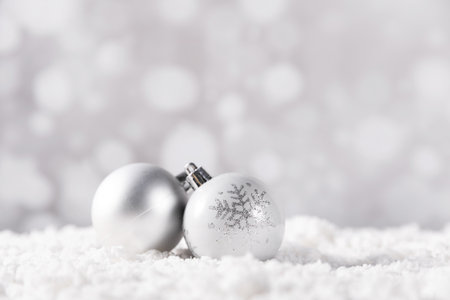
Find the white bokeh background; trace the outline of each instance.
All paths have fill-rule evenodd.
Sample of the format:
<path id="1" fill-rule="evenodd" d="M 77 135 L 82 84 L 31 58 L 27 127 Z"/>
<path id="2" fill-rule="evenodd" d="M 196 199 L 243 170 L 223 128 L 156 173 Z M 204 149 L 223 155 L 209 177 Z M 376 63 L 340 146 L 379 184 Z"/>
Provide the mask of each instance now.
<path id="1" fill-rule="evenodd" d="M 448 1 L 391 0 L 347 1 L 242 0 L 234 1 L 174 0 L 147 1 L 141 0 L 0 0 L 0 227 L 21 231 L 69 223 L 88 226 L 91 200 L 96 187 L 104 176 L 121 165 L 138 161 L 153 162 L 177 174 L 189 160 L 202 165 L 213 175 L 229 171 L 246 173 L 265 180 L 285 206 L 287 215 L 308 214 L 326 218 L 341 225 L 358 226 L 366 225 L 387 226 L 413 222 L 435 229 L 450 220 L 450 5 Z"/>

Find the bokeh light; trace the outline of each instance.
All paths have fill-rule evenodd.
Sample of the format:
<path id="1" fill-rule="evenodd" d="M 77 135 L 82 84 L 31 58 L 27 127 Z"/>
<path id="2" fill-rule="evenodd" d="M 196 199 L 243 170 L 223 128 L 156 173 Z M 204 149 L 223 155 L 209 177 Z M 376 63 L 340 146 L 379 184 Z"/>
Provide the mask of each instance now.
<path id="1" fill-rule="evenodd" d="M 150 162 L 161 166 L 176 174 L 190 161 L 202 165 L 213 175 L 233 171 L 252 175 L 266 182 L 284 205 L 287 216 L 298 214 L 316 215 L 341 225 L 366 225 L 389 226 L 412 222 L 435 229 L 450 221 L 449 159 L 450 100 L 450 44 L 449 7 L 445 1 L 347 1 L 343 4 L 328 0 L 317 2 L 282 0 L 203 1 L 199 0 L 154 0 L 150 1 L 0 0 L 0 228 L 23 230 L 68 224 L 89 225 L 91 200 L 100 181 L 115 168 L 131 162 Z"/>

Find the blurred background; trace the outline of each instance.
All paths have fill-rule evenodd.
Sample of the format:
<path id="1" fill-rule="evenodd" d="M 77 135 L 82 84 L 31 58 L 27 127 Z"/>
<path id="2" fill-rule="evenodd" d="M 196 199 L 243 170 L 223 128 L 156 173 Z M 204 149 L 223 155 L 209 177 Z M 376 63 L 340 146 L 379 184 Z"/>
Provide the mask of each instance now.
<path id="1" fill-rule="evenodd" d="M 0 228 L 20 231 L 67 224 L 89 225 L 91 200 L 97 186 L 107 173 L 127 163 L 143 161 L 161 165 L 175 174 L 190 160 L 202 165 L 213 175 L 231 171 L 246 173 L 266 181 L 286 208 L 286 215 L 304 214 L 315 215 L 345 226 L 391 226 L 413 222 L 429 228 L 438 228 L 450 221 L 450 3 L 446 1 L 393 0 L 345 1 L 241 0 L 237 1 L 173 0 L 148 1 L 140 0 L 0 0 Z"/>

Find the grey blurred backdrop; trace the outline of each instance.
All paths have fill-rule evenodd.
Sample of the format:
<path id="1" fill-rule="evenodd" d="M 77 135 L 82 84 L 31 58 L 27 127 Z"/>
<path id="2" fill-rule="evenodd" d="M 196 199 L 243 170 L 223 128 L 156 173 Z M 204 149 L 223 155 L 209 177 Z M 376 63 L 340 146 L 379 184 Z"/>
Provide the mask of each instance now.
<path id="1" fill-rule="evenodd" d="M 302 214 L 317 215 L 342 225 L 357 226 L 390 226 L 412 222 L 436 229 L 450 220 L 450 16 L 449 1 L 390 0 L 348 1 L 241 0 L 237 1 L 167 0 L 155 1 L 133 0 L 0 0 L 0 227 L 21 231 L 70 223 L 80 225 L 90 225 L 90 204 L 95 189 L 104 176 L 119 166 L 136 161 L 153 162 L 177 174 L 189 160 L 202 165 L 213 174 L 231 171 L 247 173 L 266 181 L 286 208 L 286 215 Z"/>

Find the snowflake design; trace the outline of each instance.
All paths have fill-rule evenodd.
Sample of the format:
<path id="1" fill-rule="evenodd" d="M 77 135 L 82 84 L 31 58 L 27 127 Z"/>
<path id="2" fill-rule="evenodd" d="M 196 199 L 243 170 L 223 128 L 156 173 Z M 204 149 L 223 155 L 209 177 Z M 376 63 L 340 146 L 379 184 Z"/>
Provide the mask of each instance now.
<path id="1" fill-rule="evenodd" d="M 265 208 L 270 205 L 270 201 L 266 199 L 266 191 L 261 191 L 255 188 L 251 191 L 249 196 L 247 190 L 243 184 L 239 187 L 235 184 L 231 184 L 232 189 L 226 192 L 227 199 L 219 199 L 224 197 L 224 192 L 219 192 L 218 198 L 216 198 L 214 206 L 210 206 L 209 209 L 216 211 L 216 219 L 226 220 L 224 225 L 229 229 L 239 229 L 241 230 L 253 228 L 262 223 L 273 227 L 273 225 Z M 249 190 L 251 190 L 252 185 L 249 183 L 245 183 Z"/>

